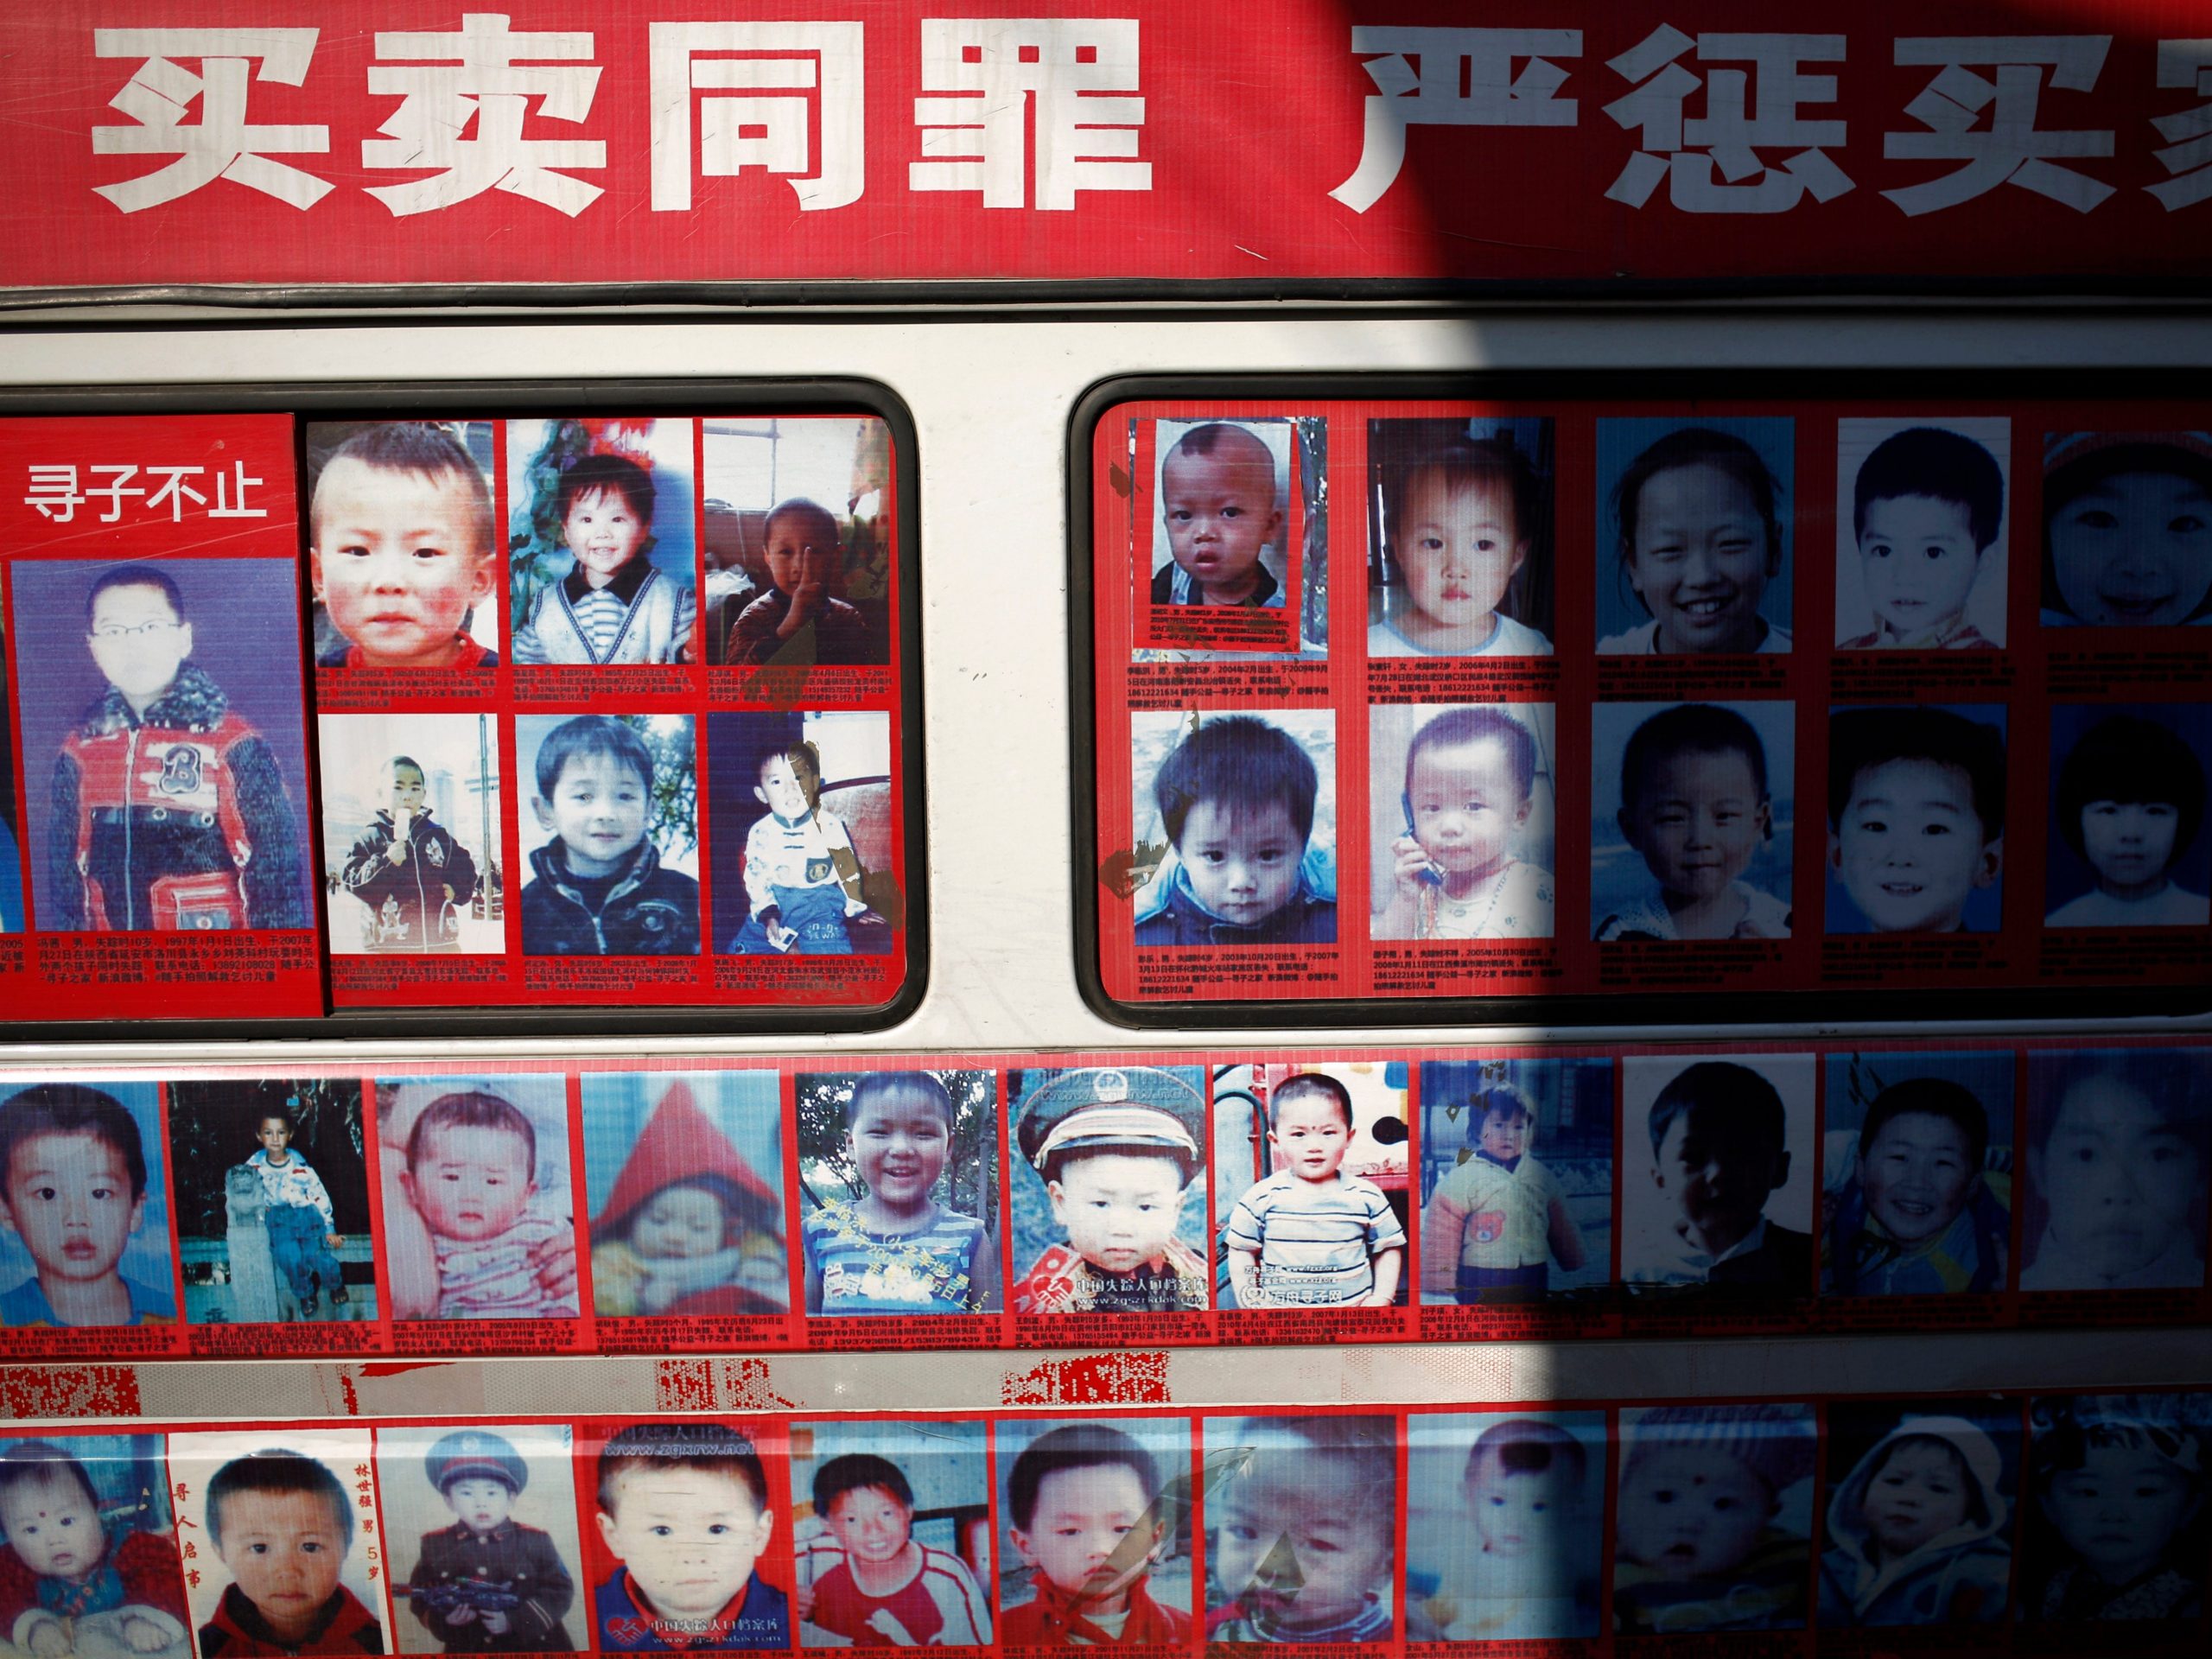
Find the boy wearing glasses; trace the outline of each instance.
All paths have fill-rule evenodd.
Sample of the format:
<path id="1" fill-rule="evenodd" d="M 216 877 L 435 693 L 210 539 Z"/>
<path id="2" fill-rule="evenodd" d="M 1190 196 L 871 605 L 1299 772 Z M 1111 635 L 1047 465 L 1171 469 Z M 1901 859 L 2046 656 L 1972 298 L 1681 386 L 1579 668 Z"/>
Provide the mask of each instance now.
<path id="1" fill-rule="evenodd" d="M 294 811 L 275 757 L 255 728 L 232 709 L 224 690 L 191 658 L 194 633 L 175 581 L 155 565 L 125 564 L 102 571 L 86 594 L 87 645 L 108 686 L 63 742 L 55 763 L 48 842 L 48 881 L 41 926 L 54 931 L 288 929 L 308 926 Z"/>

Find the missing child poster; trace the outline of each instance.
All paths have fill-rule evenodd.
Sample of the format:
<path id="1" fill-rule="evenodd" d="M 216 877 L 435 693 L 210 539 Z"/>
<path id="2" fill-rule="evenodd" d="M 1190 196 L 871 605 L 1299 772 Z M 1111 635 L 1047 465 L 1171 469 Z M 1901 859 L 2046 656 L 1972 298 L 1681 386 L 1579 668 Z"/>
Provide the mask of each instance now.
<path id="1" fill-rule="evenodd" d="M 1933 1651 L 1979 1656 L 2125 1651 L 2177 1659 L 2203 1651 L 2212 1395 L 2170 1390 L 1536 1401 L 1444 1399 L 1408 1405 L 1120 1409 L 1078 1417 L 1004 1408 L 974 1415 L 859 1410 L 473 1419 L 362 1416 L 330 1427 L 254 1421 L 11 1424 L 0 1439 L 0 1615 L 17 1651 L 233 1659 L 240 1654 L 774 1652 L 895 1647 L 1008 1656 L 1112 1645 L 1166 1659 L 1235 1651 L 1605 1659 L 1644 1655 L 1796 1659 Z"/>
<path id="2" fill-rule="evenodd" d="M 16 1019 L 80 1019 L 93 1006 L 149 1018 L 296 1017 L 321 1012 L 297 561 L 297 499 L 289 416 L 17 417 L 0 423 L 0 454 L 14 487 L 5 492 L 5 645 L 10 766 L 0 823 L 0 972 Z"/>
<path id="3" fill-rule="evenodd" d="M 2207 760 L 2212 448 L 2202 406 L 2170 398 L 1896 395 L 1808 396 L 1739 381 L 1689 403 L 1657 387 L 1550 396 L 1527 377 L 1477 401 L 1376 383 L 1319 385 L 1310 397 L 1211 396 L 1199 381 L 1104 387 L 1077 416 L 1076 472 L 1090 493 L 1076 548 L 1078 810 L 1093 874 L 1080 883 L 1079 969 L 1095 1006 L 1139 1023 L 1331 1003 L 1371 1012 L 1413 999 L 1475 1007 L 1541 997 L 1548 1014 L 1592 1019 L 1724 992 L 1790 1017 L 1943 994 L 1960 1009 L 2035 990 L 2126 994 L 2127 1008 L 2196 1006 L 2212 956 L 2212 848 L 2200 833 Z"/>

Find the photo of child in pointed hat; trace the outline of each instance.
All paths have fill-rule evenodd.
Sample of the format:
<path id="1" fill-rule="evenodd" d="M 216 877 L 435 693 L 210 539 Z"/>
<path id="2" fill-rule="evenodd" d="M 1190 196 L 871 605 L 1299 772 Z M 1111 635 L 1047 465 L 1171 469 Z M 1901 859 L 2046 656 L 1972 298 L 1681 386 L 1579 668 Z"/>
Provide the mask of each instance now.
<path id="1" fill-rule="evenodd" d="M 715 1073 L 588 1074 L 581 1080 L 594 1309 L 601 1317 L 782 1314 L 790 1306 L 778 1077 L 772 1071 Z"/>

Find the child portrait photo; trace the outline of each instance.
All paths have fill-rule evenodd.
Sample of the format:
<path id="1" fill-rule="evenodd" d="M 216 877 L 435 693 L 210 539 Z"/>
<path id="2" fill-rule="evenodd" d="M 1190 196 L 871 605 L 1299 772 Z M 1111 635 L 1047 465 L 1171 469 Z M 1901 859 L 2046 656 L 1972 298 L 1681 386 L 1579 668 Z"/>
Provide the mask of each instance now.
<path id="1" fill-rule="evenodd" d="M 1592 709 L 1592 911 L 1593 937 L 1601 942 L 1787 938 L 1793 929 L 1794 702 L 1746 702 L 1733 703 L 1600 703 Z"/>
<path id="2" fill-rule="evenodd" d="M 1594 1638 L 1601 1630 L 1600 1567 L 1604 1534 L 1604 1490 L 1610 1446 L 1603 1412 L 1416 1414 L 1408 1417 L 1406 1613 L 1408 1643 Z"/>
<path id="3" fill-rule="evenodd" d="M 324 863 L 328 885 L 329 950 L 337 956 L 500 955 L 506 948 L 500 829 L 502 819 L 499 720 L 489 714 L 321 715 L 318 718 Z"/>
<path id="4" fill-rule="evenodd" d="M 1611 1283 L 1614 1165 L 1612 1064 L 1603 1057 L 1422 1062 L 1420 1212 L 1421 1301 L 1429 1306 L 1528 1303 Z"/>
<path id="5" fill-rule="evenodd" d="M 1207 1306 L 1206 1192 L 1202 1070 L 1134 1066 L 1010 1070 L 1007 1081 L 1015 1165 L 1011 1173 L 1014 1234 L 1012 1308 L 1018 1314 L 1194 1312 Z"/>
<path id="6" fill-rule="evenodd" d="M 711 833 L 718 857 L 714 938 L 720 953 L 760 956 L 888 955 L 905 912 L 892 855 L 900 830 L 893 810 L 891 717 L 883 712 L 715 713 L 709 716 Z"/>
<path id="7" fill-rule="evenodd" d="M 1791 515 L 1795 422 L 1788 417 L 1707 417 L 1696 421 L 1643 416 L 1599 419 L 1596 601 L 1598 652 L 1602 655 L 1770 654 L 1790 652 L 1794 588 Z"/>
<path id="8" fill-rule="evenodd" d="M 707 624 L 704 661 L 738 668 L 800 671 L 814 667 L 888 664 L 896 620 L 893 613 L 896 493 L 891 428 L 879 417 L 842 416 L 779 416 L 702 420 Z"/>
<path id="9" fill-rule="evenodd" d="M 279 560 L 194 557 L 118 563 L 24 560 L 11 567 L 10 588 L 35 928 L 50 932 L 301 930 L 315 925 L 307 848 L 305 719 L 295 572 Z"/>
<path id="10" fill-rule="evenodd" d="M 190 1659 L 190 1627 L 161 1435 L 95 1434 L 0 1440 L 0 1638 L 9 1652 L 40 1659 Z"/>
<path id="11" fill-rule="evenodd" d="M 595 1649 L 608 1653 L 788 1650 L 791 1637 L 789 1543 L 778 1539 L 789 1475 L 780 1447 L 765 1447 L 752 1427 L 740 1421 L 696 1416 L 608 1427 L 588 1437 L 579 1468 L 591 1471 L 594 1527 L 587 1556 Z"/>
<path id="12" fill-rule="evenodd" d="M 468 1654 L 573 1651 L 586 1627 L 577 1616 L 578 1578 L 582 1564 L 574 1486 L 572 1432 L 566 1425 L 471 1425 L 461 1427 L 382 1428 L 376 1442 L 400 1653 Z"/>
<path id="13" fill-rule="evenodd" d="M 1726 1058 L 1630 1057 L 1623 1059 L 1622 1158 L 1644 1168 L 1641 1179 L 1624 1167 L 1622 1178 L 1622 1281 L 1633 1287 L 1690 1287 L 1795 1299 L 1813 1294 L 1815 1060 L 1809 1055 L 1759 1053 Z"/>
<path id="14" fill-rule="evenodd" d="M 1821 1204 L 1824 1234 L 1821 1280 L 1824 1295 L 1865 1296 L 1987 1294 L 2007 1289 L 2013 1179 L 2014 1057 L 2007 1051 L 1950 1053 L 1832 1052 L 1827 1056 Z"/>
<path id="15" fill-rule="evenodd" d="M 2018 1624 L 2058 1626 L 2114 1624 L 2121 1628 L 2089 1636 L 2085 1646 L 2125 1649 L 2132 1639 L 2156 1639 L 2169 1630 L 2190 1631 L 2203 1615 L 2207 1551 L 2212 1545 L 2212 1519 L 2205 1509 L 2208 1453 L 2212 1453 L 2212 1397 L 2201 1394 L 2105 1394 L 2037 1398 L 2030 1403 L 2031 1443 L 2015 1614 Z"/>
<path id="16" fill-rule="evenodd" d="M 1335 715 L 1327 709 L 1253 714 L 1141 711 L 1131 714 L 1133 842 L 1140 864 L 1153 873 L 1134 897 L 1136 948 L 1333 944 L 1337 941 Z"/>
<path id="17" fill-rule="evenodd" d="M 785 1237 L 779 1078 L 772 1070 L 701 1072 L 584 1073 L 581 1078 L 585 1169 L 589 1205 L 594 1310 L 602 1317 L 693 1317 L 784 1313 L 790 1306 L 790 1266 Z"/>
<path id="18" fill-rule="evenodd" d="M 530 811 L 521 817 L 521 848 L 530 872 L 520 897 L 523 952 L 529 957 L 692 956 L 700 951 L 698 772 L 693 717 L 679 714 L 516 716 L 517 768 L 531 789 Z"/>
<path id="19" fill-rule="evenodd" d="M 1830 715 L 1827 789 L 1828 827 L 1827 933 L 1994 933 L 2000 925 L 2006 802 L 2006 708 L 2000 703 L 1951 706 L 1904 705 L 1835 709 Z"/>
<path id="20" fill-rule="evenodd" d="M 1190 1420 L 1116 1414 L 1109 1420 L 1010 1417 L 995 1425 L 1000 1504 L 999 1639 L 1007 1647 L 1187 1646 L 1193 1625 L 1194 1513 L 1191 1497 L 1192 1431 Z"/>
<path id="21" fill-rule="evenodd" d="M 817 1317 L 994 1313 L 1001 1309 L 998 1208 L 998 1077 L 994 1071 L 973 1070 L 811 1073 L 797 1075 L 798 1170 L 805 1311 Z"/>
<path id="22" fill-rule="evenodd" d="M 2044 440 L 2041 623 L 2044 627 L 2155 628 L 2202 626 L 2212 621 L 2212 432 L 2188 430 L 2150 433 L 2105 432 L 2048 433 Z"/>
<path id="23" fill-rule="evenodd" d="M 370 1433 L 365 1427 L 334 1429 L 283 1427 L 175 1433 L 169 1437 L 169 1474 L 178 1494 L 178 1524 L 195 1541 L 198 1554 L 187 1582 L 200 1659 L 263 1659 L 263 1656 L 376 1656 L 394 1650 L 385 1623 L 383 1564 L 390 1560 L 388 1541 L 380 1535 Z"/>
<path id="24" fill-rule="evenodd" d="M 988 1647 L 992 1642 L 990 1474 L 981 1421 L 891 1421 L 792 1424 L 791 1452 L 796 1572 L 794 1598 L 801 1647 Z"/>
<path id="25" fill-rule="evenodd" d="M 1205 1461 L 1210 1475 L 1203 1510 L 1209 1573 L 1205 1631 L 1211 1643 L 1389 1643 L 1396 1634 L 1397 1433 L 1388 1416 L 1332 1415 L 1207 1419 L 1205 1424 Z"/>
<path id="26" fill-rule="evenodd" d="M 1381 939 L 1467 940 L 1552 938 L 1554 929 L 1554 855 L 1556 843 L 1555 707 L 1548 702 L 1449 706 L 1393 703 L 1370 709 L 1370 845 L 1373 937 Z"/>
<path id="27" fill-rule="evenodd" d="M 1828 1406 L 1826 1449 L 1827 1502 L 1821 1554 L 1818 1623 L 1826 1629 L 1990 1624 L 2003 1621 L 2009 1603 L 2022 1448 L 2018 1408 L 1971 1398 L 1925 1402 L 1841 1401 Z"/>
<path id="28" fill-rule="evenodd" d="M 2212 915 L 2212 844 L 2201 836 L 2206 798 L 2206 756 L 2212 752 L 2212 710 L 2201 704 L 2056 704 L 2050 709 L 2050 753 L 2054 762 L 2046 869 L 2046 927 L 2203 926 Z"/>
<path id="29" fill-rule="evenodd" d="M 576 1237 L 573 1215 L 565 1079 L 559 1074 L 384 1080 L 376 1086 L 385 1258 L 397 1319 L 569 1319 L 577 1315 Z"/>
<path id="30" fill-rule="evenodd" d="M 359 1077 L 179 1081 L 167 1084 L 179 1245 L 185 1283 L 185 1316 L 193 1325 L 372 1321 L 378 1318 L 363 1093 Z"/>
<path id="31" fill-rule="evenodd" d="M 518 667 L 683 664 L 696 660 L 696 493 L 693 483 L 695 422 L 669 417 L 519 419 L 506 423 L 509 613 L 513 622 L 508 659 Z"/>
<path id="32" fill-rule="evenodd" d="M 1368 657 L 1523 657 L 1551 654 L 1554 599 L 1552 544 L 1554 473 L 1553 423 L 1548 417 L 1476 417 L 1470 419 L 1376 419 L 1368 423 L 1370 487 Z"/>
<path id="33" fill-rule="evenodd" d="M 1741 1406 L 1669 1406 L 1621 1410 L 1618 1482 L 1614 1516 L 1613 1626 L 1623 1634 L 1800 1630 L 1808 1624 L 1807 1572 L 1814 1533 L 1815 1414 L 1808 1405 L 1771 1403 Z"/>
<path id="34" fill-rule="evenodd" d="M 2004 417 L 1955 418 L 1934 423 L 1846 416 L 1838 423 L 1838 495 L 1836 517 L 1835 644 L 1838 650 L 2002 649 L 2007 632 L 2011 421 Z"/>
<path id="35" fill-rule="evenodd" d="M 1408 1068 L 1404 1061 L 1362 1061 L 1308 1065 L 1288 1063 L 1247 1064 L 1217 1068 L 1211 1084 L 1216 1306 L 1225 1308 L 1294 1310 L 1313 1308 L 1406 1306 L 1408 1300 Z"/>
<path id="36" fill-rule="evenodd" d="M 429 672 L 487 669 L 499 662 L 498 557 L 492 481 L 494 435 L 487 422 L 390 421 L 361 423 L 305 423 L 315 656 L 319 673 L 401 670 Z"/>
<path id="37" fill-rule="evenodd" d="M 175 1267 L 170 1231 L 157 1085 L 149 1082 L 114 1082 L 98 1086 L 75 1083 L 36 1084 L 0 1096 L 0 1325 L 10 1329 L 168 1325 L 175 1322 Z"/>
<path id="38" fill-rule="evenodd" d="M 2206 1171 L 2212 1166 L 2212 1071 L 2199 1051 L 2152 1048 L 2031 1052 L 2027 1058 L 2027 1125 L 2022 1291 L 2199 1290 L 2205 1285 Z"/>

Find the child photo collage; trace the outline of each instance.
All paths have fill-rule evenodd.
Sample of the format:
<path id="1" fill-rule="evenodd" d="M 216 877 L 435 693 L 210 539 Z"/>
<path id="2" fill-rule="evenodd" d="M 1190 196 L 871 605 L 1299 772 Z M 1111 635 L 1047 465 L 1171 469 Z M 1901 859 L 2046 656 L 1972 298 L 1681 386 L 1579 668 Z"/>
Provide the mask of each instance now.
<path id="1" fill-rule="evenodd" d="M 2207 1171 L 2212 1171 L 2212 1046 L 1959 1041 L 1344 1053 L 1288 1061 L 1234 1055 L 1095 1057 L 1046 1068 L 1009 1056 L 789 1059 L 747 1067 L 569 1071 L 524 1062 L 474 1071 L 105 1077 L 10 1084 L 0 1096 L 0 1324 L 16 1357 L 342 1357 L 1211 1345 L 2203 1324 L 2207 1319 Z"/>
<path id="2" fill-rule="evenodd" d="M 910 715 L 903 590 L 912 580 L 890 422 L 872 414 L 328 419 L 275 414 L 0 421 L 0 452 L 18 464 L 4 567 L 12 762 L 0 830 L 0 975 L 30 992 L 25 1014 L 83 1018 L 86 991 L 121 990 L 125 1014 L 315 1016 L 332 1007 L 688 1005 L 875 1007 L 894 1001 L 908 978 Z"/>
<path id="3" fill-rule="evenodd" d="M 0 1623 L 18 1654 L 235 1659 L 251 1655 L 641 1653 L 925 1646 L 981 1656 L 1119 1644 L 1166 1658 L 1267 1644 L 1362 1658 L 1409 1650 L 1511 1656 L 1892 1654 L 1906 1631 L 1954 1654 L 2203 1652 L 2212 1394 L 2174 1392 L 1482 1405 L 971 1416 L 813 1414 L 432 1421 L 14 1427 L 0 1439 Z"/>
<path id="4" fill-rule="evenodd" d="M 2212 432 L 2201 404 L 1904 398 L 1428 402 L 1382 397 L 1110 401 L 1089 432 L 1090 538 L 1073 550 L 1091 722 L 1077 749 L 1098 865 L 1083 887 L 1096 938 L 1085 988 L 1117 1018 L 1155 1024 L 1224 1001 L 1280 1005 L 1537 995 L 1602 1019 L 1626 995 L 1821 994 L 1823 1008 L 1867 993 L 2129 988 L 2126 1012 L 2197 995 L 2212 962 L 2212 838 L 2202 834 L 2212 739 L 2212 662 L 2190 631 L 2212 624 Z"/>

